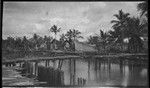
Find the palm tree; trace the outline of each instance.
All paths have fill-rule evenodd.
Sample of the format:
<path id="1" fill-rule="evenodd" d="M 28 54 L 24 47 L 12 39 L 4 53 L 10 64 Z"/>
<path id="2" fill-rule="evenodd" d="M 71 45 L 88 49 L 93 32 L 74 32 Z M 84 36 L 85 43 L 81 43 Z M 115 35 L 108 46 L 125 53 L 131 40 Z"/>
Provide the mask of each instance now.
<path id="1" fill-rule="evenodd" d="M 81 32 L 78 32 L 80 31 L 73 29 L 74 30 L 69 29 L 71 30 L 67 31 L 66 35 L 65 35 L 68 39 L 70 46 L 71 50 L 75 51 L 73 50 L 75 50 L 75 46 L 73 40 L 75 40 L 79 38 L 83 38 L 84 37 L 80 36 Z"/>
<path id="2" fill-rule="evenodd" d="M 65 42 L 67 39 L 65 35 L 66 34 L 61 34 L 60 37 L 59 42 L 61 43 L 58 44 L 61 49 L 64 49 L 65 43 Z"/>
<path id="3" fill-rule="evenodd" d="M 60 33 L 60 29 L 62 28 L 59 28 L 55 25 L 53 25 L 50 29 L 50 31 L 54 33 L 55 34 L 54 45 L 55 43 L 54 48 L 55 50 L 56 48 L 56 36 L 59 31 Z"/>
<path id="4" fill-rule="evenodd" d="M 121 40 L 122 46 L 122 51 L 123 49 L 123 40 L 125 37 L 124 32 L 126 28 L 127 23 L 127 19 L 130 18 L 127 16 L 131 15 L 129 13 L 125 13 L 121 10 L 119 10 L 119 14 L 114 14 L 114 15 L 117 19 L 118 20 L 113 20 L 110 22 L 115 24 L 112 26 L 116 33 L 114 34 L 119 34 L 117 39 L 120 40 Z"/>
<path id="5" fill-rule="evenodd" d="M 65 35 L 66 34 L 62 34 L 61 36 L 60 34 L 60 41 L 64 41 L 63 42 L 67 39 Z"/>
<path id="6" fill-rule="evenodd" d="M 14 49 L 15 47 L 15 43 L 14 45 L 15 41 L 13 37 L 7 37 L 7 44 L 10 49 Z"/>
<path id="7" fill-rule="evenodd" d="M 62 28 L 59 28 L 55 25 L 53 25 L 50 29 L 50 31 L 54 33 L 55 34 L 55 38 L 56 40 L 56 36 L 59 31 L 60 33 L 60 29 Z"/>
<path id="8" fill-rule="evenodd" d="M 95 44 L 96 40 L 94 43 L 93 36 L 90 35 L 87 40 L 88 40 L 87 43 L 90 44 Z"/>
<path id="9" fill-rule="evenodd" d="M 148 8 L 148 4 L 145 0 L 145 2 L 139 3 L 137 6 L 138 11 L 142 12 L 141 13 L 140 17 L 141 16 L 143 16 L 145 14 L 146 17 L 148 17 L 148 12 L 147 14 Z"/>
<path id="10" fill-rule="evenodd" d="M 65 35 L 68 39 L 71 39 L 73 36 L 73 31 L 71 29 L 68 31 L 67 32 Z"/>
<path id="11" fill-rule="evenodd" d="M 66 36 L 71 39 L 73 38 L 73 40 L 75 40 L 79 38 L 83 38 L 84 37 L 80 36 L 81 32 L 77 30 L 73 29 L 74 30 L 69 29 L 71 30 L 67 31 Z"/>
<path id="12" fill-rule="evenodd" d="M 100 37 L 101 41 L 99 42 L 101 42 L 104 49 L 105 51 L 106 48 L 107 42 L 108 44 L 107 40 L 109 36 L 108 33 L 104 33 L 104 31 L 100 30 Z"/>
<path id="13" fill-rule="evenodd" d="M 25 51 L 28 49 L 28 41 L 26 37 L 27 36 L 24 36 L 22 42 L 23 47 Z"/>
<path id="14" fill-rule="evenodd" d="M 20 50 L 22 46 L 21 42 L 21 38 L 17 37 L 19 38 L 16 38 L 15 43 L 15 48 L 18 50 Z"/>
<path id="15" fill-rule="evenodd" d="M 133 17 L 128 20 L 128 24 L 127 28 L 129 29 L 126 30 L 126 34 L 127 32 L 129 39 L 130 37 L 129 42 L 129 47 L 128 47 L 130 51 L 135 52 L 140 52 L 138 51 L 142 50 L 142 46 L 143 46 L 141 38 L 139 38 L 143 35 L 143 31 L 142 33 L 144 27 L 146 26 L 144 24 L 140 24 L 140 19 L 138 18 Z"/>
<path id="16" fill-rule="evenodd" d="M 44 36 L 44 41 L 45 41 L 47 46 L 47 50 L 50 50 L 51 46 L 50 48 L 50 43 L 53 39 L 53 37 L 48 36 L 50 37 Z"/>
<path id="17" fill-rule="evenodd" d="M 33 43 L 36 48 L 37 48 L 38 44 L 38 36 L 39 35 L 35 34 L 33 36 L 34 43 Z"/>
<path id="18" fill-rule="evenodd" d="M 148 31 L 148 18 L 147 20 L 148 16 L 148 2 L 146 0 L 145 2 L 139 3 L 137 6 L 138 12 L 139 10 L 141 14 L 140 17 L 141 17 L 145 15 L 146 17 L 146 19 L 142 18 L 143 19 L 142 24 L 146 25 L 145 26 L 144 31 L 143 29 L 143 33 L 147 35 Z"/>
<path id="19" fill-rule="evenodd" d="M 74 40 L 78 38 L 82 38 L 84 37 L 80 36 L 81 32 L 77 30 L 73 29 L 73 36 Z"/>

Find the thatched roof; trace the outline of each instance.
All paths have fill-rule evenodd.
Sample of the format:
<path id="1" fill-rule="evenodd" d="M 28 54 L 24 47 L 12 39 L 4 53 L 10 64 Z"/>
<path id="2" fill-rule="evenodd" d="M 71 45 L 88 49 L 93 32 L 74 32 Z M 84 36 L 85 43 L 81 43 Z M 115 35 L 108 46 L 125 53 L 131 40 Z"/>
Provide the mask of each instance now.
<path id="1" fill-rule="evenodd" d="M 81 42 L 80 42 L 76 40 L 74 41 L 75 45 L 75 50 L 78 51 L 92 52 L 96 52 L 97 51 L 94 46 Z"/>

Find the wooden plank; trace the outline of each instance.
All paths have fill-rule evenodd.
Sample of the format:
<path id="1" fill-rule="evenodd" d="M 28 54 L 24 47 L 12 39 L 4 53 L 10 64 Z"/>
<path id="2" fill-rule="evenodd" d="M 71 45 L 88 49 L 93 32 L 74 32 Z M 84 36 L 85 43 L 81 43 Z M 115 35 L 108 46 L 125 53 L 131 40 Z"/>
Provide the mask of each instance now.
<path id="1" fill-rule="evenodd" d="M 3 65 L 5 63 L 13 62 L 17 62 L 32 61 L 36 61 L 39 60 L 37 61 L 47 60 L 51 60 L 56 59 L 54 60 L 67 59 L 71 59 L 69 58 L 75 59 L 79 59 L 84 58 L 82 56 L 72 55 L 65 55 L 67 56 L 62 56 L 48 57 L 31 57 L 21 58 L 17 58 L 12 60 L 8 60 L 2 61 Z M 146 54 L 118 54 L 114 55 L 94 55 L 91 57 L 98 58 L 104 58 L 107 57 L 105 58 L 119 57 L 123 57 L 138 56 L 149 56 Z M 89 57 L 87 54 L 85 57 Z M 147 58 L 144 58 L 144 60 L 147 60 Z"/>
<path id="2" fill-rule="evenodd" d="M 63 59 L 68 59 L 73 58 L 71 59 L 76 58 L 80 58 L 80 56 L 77 56 L 70 55 L 66 56 L 62 56 L 50 57 L 37 57 L 23 58 L 17 58 L 13 60 L 8 60 L 1 62 L 4 63 L 12 62 L 16 62 L 21 61 L 19 62 L 23 61 L 21 62 L 28 61 L 34 61 L 39 60 L 37 61 L 48 60 L 52 60 L 56 59 L 54 60 Z"/>

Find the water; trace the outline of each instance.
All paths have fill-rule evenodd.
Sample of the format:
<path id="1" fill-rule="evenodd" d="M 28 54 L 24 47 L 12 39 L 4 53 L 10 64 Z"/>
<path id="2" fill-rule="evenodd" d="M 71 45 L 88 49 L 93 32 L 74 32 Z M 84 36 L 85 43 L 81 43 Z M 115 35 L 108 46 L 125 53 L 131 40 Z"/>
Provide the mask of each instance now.
<path id="1" fill-rule="evenodd" d="M 110 63 L 105 62 L 105 63 L 102 61 L 98 61 L 100 60 L 95 61 L 95 59 L 93 59 L 89 61 L 86 59 L 77 59 L 76 61 L 75 83 L 75 85 L 78 85 L 78 78 L 82 78 L 86 80 L 86 82 L 84 86 L 148 86 L 148 76 L 147 71 L 148 69 L 146 67 L 137 65 L 134 66 L 130 65 L 122 65 L 118 63 L 112 63 L 110 60 Z M 63 62 L 62 69 L 64 72 L 64 81 L 65 85 L 70 85 L 70 60 L 64 60 Z M 53 66 L 53 64 L 54 63 L 50 62 L 50 66 Z M 58 64 L 58 60 L 56 63 L 56 67 Z M 40 63 L 44 65 L 44 63 L 42 62 Z M 97 64 L 97 68 L 96 66 Z M 71 69 L 73 69 L 72 67 Z"/>

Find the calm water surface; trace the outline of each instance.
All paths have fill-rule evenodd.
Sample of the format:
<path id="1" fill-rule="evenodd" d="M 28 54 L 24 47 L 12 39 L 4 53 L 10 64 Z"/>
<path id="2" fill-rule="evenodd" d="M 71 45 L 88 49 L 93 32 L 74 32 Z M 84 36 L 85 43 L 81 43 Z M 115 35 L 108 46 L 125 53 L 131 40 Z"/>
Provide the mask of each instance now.
<path id="1" fill-rule="evenodd" d="M 78 78 L 81 78 L 86 79 L 86 82 L 84 86 L 148 86 L 148 77 L 147 70 L 149 70 L 145 67 L 141 66 L 137 65 L 139 66 L 134 65 L 136 66 L 125 65 L 121 65 L 117 63 L 104 63 L 101 61 L 90 60 L 90 61 L 83 59 L 77 59 L 76 62 L 75 83 L 77 86 L 78 82 Z M 64 81 L 65 85 L 70 85 L 70 67 L 69 60 L 64 60 L 63 62 L 62 69 L 64 72 Z M 50 65 L 53 66 L 53 64 L 54 63 L 50 62 Z M 58 63 L 59 62 L 55 63 L 58 64 Z"/>

